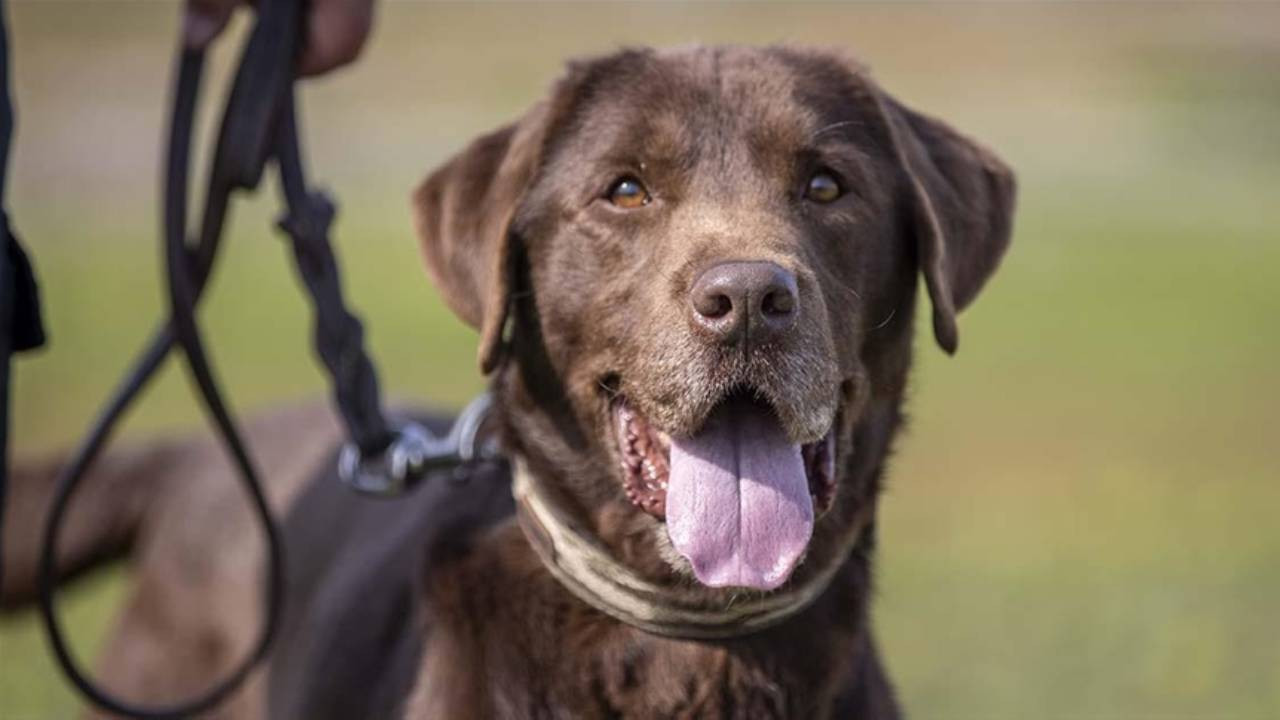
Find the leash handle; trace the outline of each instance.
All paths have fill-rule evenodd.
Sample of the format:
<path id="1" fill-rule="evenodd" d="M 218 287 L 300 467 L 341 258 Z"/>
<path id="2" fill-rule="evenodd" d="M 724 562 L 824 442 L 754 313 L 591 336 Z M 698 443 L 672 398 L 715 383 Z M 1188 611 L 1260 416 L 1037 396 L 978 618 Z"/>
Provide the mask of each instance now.
<path id="1" fill-rule="evenodd" d="M 283 91 L 290 87 L 301 12 L 298 0 L 262 0 L 257 21 L 247 41 L 220 130 L 198 239 L 194 249 L 186 242 L 186 198 L 192 129 L 204 61 L 204 51 L 183 48 L 179 56 L 170 131 L 164 200 L 164 250 L 170 285 L 170 318 L 153 337 L 125 381 L 118 388 L 55 485 L 53 504 L 46 522 L 39 580 L 40 607 L 53 653 L 69 681 L 90 701 L 113 714 L 146 720 L 165 720 L 199 715 L 217 706 L 239 687 L 269 650 L 283 605 L 283 553 L 278 531 L 246 448 L 221 397 L 194 318 L 195 307 L 211 273 L 232 190 L 256 186 L 267 158 L 262 139 L 271 137 Z M 208 412 L 236 466 L 266 540 L 268 556 L 268 584 L 263 625 L 253 650 L 228 676 L 191 701 L 160 707 L 145 707 L 122 701 L 96 685 L 75 663 L 57 617 L 53 599 L 58 576 L 56 562 L 59 530 L 75 491 L 125 411 L 157 371 L 174 345 L 181 347 Z"/>
<path id="2" fill-rule="evenodd" d="M 283 604 L 283 555 L 277 529 L 255 471 L 228 409 L 222 401 L 195 324 L 194 309 L 210 273 L 231 186 L 215 172 L 211 185 L 200 244 L 192 251 L 185 242 L 185 193 L 191 131 L 203 64 L 203 52 L 185 49 L 180 59 L 170 139 L 165 217 L 165 245 L 170 287 L 171 314 L 169 321 L 156 335 L 132 373 L 121 386 L 64 473 L 58 478 L 52 507 L 46 524 L 39 587 L 40 605 L 50 643 L 63 672 L 80 693 L 101 708 L 115 714 L 145 720 L 164 720 L 200 715 L 221 703 L 242 684 L 260 660 L 267 655 Z M 254 649 L 228 676 L 191 701 L 161 707 L 133 705 L 99 688 L 75 663 L 57 618 L 54 599 L 58 534 L 73 494 L 106 442 L 117 421 L 160 366 L 174 344 L 182 348 L 210 416 L 240 472 L 241 479 L 267 541 L 269 577 L 264 622 Z"/>
<path id="3" fill-rule="evenodd" d="M 289 212 L 279 224 L 291 239 L 298 272 L 313 302 L 315 348 L 331 378 L 334 397 L 350 438 L 340 455 L 340 477 L 355 490 L 384 497 L 399 494 L 434 471 L 452 468 L 457 481 L 459 466 L 498 457 L 496 445 L 476 440 L 492 405 L 488 394 L 470 404 L 448 435 L 441 439 L 414 422 L 392 428 L 382 413 L 376 370 L 364 349 L 362 325 L 344 302 L 337 262 L 327 236 L 335 205 L 324 196 L 307 189 L 299 143 L 293 84 L 303 0 L 259 0 L 258 19 L 245 45 L 220 128 L 195 245 L 187 243 L 187 195 L 191 137 L 204 62 L 203 50 L 183 49 L 179 55 L 167 156 L 162 249 L 169 282 L 169 319 L 156 332 L 103 410 L 56 483 L 52 507 L 46 523 L 39 577 L 39 604 L 54 655 L 70 682 L 90 701 L 112 714 L 145 720 L 166 720 L 203 714 L 226 700 L 269 653 L 283 607 L 284 582 L 282 542 L 258 475 L 230 409 L 223 399 L 194 314 L 213 267 L 233 191 L 256 188 L 268 163 L 275 159 Z M 252 652 L 225 677 L 202 694 L 180 704 L 144 707 L 123 701 L 102 689 L 79 668 L 69 649 L 54 606 L 58 534 L 73 495 L 123 415 L 175 347 L 180 348 L 209 418 L 231 457 L 266 541 L 268 574 L 262 627 Z"/>

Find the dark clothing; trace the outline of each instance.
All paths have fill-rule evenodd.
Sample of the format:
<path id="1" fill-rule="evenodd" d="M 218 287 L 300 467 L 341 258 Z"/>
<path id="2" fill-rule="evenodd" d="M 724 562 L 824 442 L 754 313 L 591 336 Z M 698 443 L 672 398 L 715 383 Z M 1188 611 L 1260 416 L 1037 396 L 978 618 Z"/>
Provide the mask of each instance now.
<path id="1" fill-rule="evenodd" d="M 0 528 L 3 527 L 4 500 L 7 481 L 10 360 L 12 354 L 43 345 L 45 338 L 39 308 L 37 288 L 31 264 L 10 227 L 7 214 L 4 210 L 7 169 L 15 115 L 11 102 L 9 89 L 8 36 L 5 24 L 6 4 L 0 0 Z"/>

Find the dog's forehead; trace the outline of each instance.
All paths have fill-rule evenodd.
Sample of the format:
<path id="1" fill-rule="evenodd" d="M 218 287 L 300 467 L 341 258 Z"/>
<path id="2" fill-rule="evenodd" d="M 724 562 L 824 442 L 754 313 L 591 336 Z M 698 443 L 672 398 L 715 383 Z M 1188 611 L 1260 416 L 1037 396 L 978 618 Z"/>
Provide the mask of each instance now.
<path id="1" fill-rule="evenodd" d="M 575 144 L 592 146 L 605 155 L 631 154 L 661 158 L 678 158 L 688 165 L 704 157 L 743 148 L 760 155 L 789 153 L 804 145 L 842 109 L 811 70 L 820 66 L 832 77 L 848 71 L 831 58 L 776 49 L 697 47 L 665 51 L 622 53 L 595 61 L 586 68 L 586 89 L 575 128 Z"/>

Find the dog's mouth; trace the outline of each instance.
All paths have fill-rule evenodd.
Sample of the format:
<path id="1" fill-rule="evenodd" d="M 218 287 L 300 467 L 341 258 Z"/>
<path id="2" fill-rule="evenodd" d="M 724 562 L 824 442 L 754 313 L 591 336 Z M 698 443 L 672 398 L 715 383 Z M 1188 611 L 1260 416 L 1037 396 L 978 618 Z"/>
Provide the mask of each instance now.
<path id="1" fill-rule="evenodd" d="M 711 587 L 739 586 L 769 591 L 784 583 L 801 560 L 812 533 L 814 520 L 831 507 L 835 493 L 836 424 L 818 441 L 801 445 L 790 443 L 773 408 L 744 391 L 734 391 L 720 401 L 700 429 L 688 437 L 672 437 L 652 424 L 621 397 L 612 403 L 612 419 L 621 462 L 625 495 L 636 507 L 666 522 L 673 547 L 689 561 L 698 580 Z"/>

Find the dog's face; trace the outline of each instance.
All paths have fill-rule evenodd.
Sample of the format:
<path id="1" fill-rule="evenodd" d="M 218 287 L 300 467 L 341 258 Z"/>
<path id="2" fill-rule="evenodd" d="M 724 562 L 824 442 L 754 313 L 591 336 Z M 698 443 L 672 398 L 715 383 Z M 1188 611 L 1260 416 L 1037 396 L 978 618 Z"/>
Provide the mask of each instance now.
<path id="1" fill-rule="evenodd" d="M 868 407 L 899 400 L 907 364 L 916 274 L 923 273 L 933 302 L 935 333 L 946 350 L 956 348 L 955 312 L 975 296 L 1008 243 L 1013 178 L 998 160 L 945 126 L 901 107 L 850 64 L 831 55 L 782 49 L 699 49 L 663 53 L 630 51 L 573 66 L 548 99 L 518 123 L 485 137 L 428 179 L 415 196 L 428 267 L 456 312 L 482 329 L 481 367 L 498 373 L 519 450 L 559 481 L 568 499 L 591 518 L 626 518 L 619 542 L 648 544 L 677 572 L 691 572 L 703 585 L 772 589 L 787 581 L 816 538 L 852 531 L 855 506 L 872 501 L 854 479 L 857 433 Z"/>

